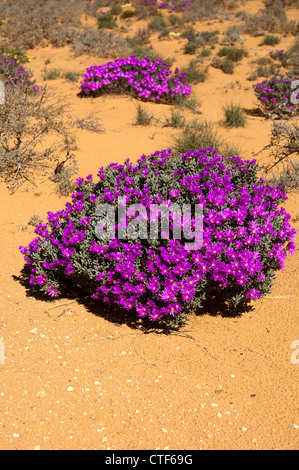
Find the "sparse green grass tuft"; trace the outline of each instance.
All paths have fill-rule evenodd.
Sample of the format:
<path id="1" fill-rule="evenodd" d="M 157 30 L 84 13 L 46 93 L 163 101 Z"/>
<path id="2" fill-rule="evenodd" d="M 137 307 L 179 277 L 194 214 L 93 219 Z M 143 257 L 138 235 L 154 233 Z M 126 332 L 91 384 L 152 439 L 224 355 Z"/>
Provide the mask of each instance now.
<path id="1" fill-rule="evenodd" d="M 179 134 L 174 137 L 172 144 L 173 151 L 177 155 L 187 153 L 185 152 L 201 149 L 206 149 L 210 147 L 214 148 L 219 153 L 228 157 L 239 154 L 238 150 L 233 146 L 228 144 L 218 135 L 211 122 L 205 121 L 200 121 L 196 119 L 186 124 L 181 129 Z"/>
<path id="2" fill-rule="evenodd" d="M 53 68 L 48 70 L 45 67 L 44 71 L 43 78 L 44 81 L 49 80 L 54 80 L 60 77 L 61 75 L 61 71 L 58 69 Z"/>
<path id="3" fill-rule="evenodd" d="M 277 36 L 276 36 L 269 34 L 264 37 L 262 41 L 259 45 L 262 46 L 266 45 L 273 46 L 277 45 L 279 43 L 281 39 Z"/>
<path id="4" fill-rule="evenodd" d="M 180 114 L 180 113 L 173 110 L 171 112 L 171 116 L 166 118 L 164 123 L 163 126 L 163 127 L 182 128 L 185 124 L 185 117 Z"/>
<path id="5" fill-rule="evenodd" d="M 144 126 L 148 126 L 152 124 L 154 117 L 152 113 L 147 109 L 149 108 L 143 105 L 139 104 L 136 107 L 136 115 L 134 123 L 136 125 Z"/>
<path id="6" fill-rule="evenodd" d="M 245 127 L 247 120 L 246 115 L 242 108 L 238 105 L 235 105 L 231 103 L 231 104 L 224 106 L 223 105 L 223 110 L 225 117 L 224 125 L 230 128 L 234 127 L 238 128 L 239 127 Z"/>
<path id="7" fill-rule="evenodd" d="M 207 79 L 208 73 L 207 68 L 203 69 L 199 69 L 197 66 L 198 62 L 197 60 L 191 60 L 188 66 L 187 67 L 182 69 L 182 72 L 186 73 L 185 80 L 186 78 L 187 83 L 192 84 L 197 84 L 203 82 Z"/>
<path id="8" fill-rule="evenodd" d="M 72 71 L 67 71 L 65 72 L 64 72 L 63 76 L 66 80 L 70 82 L 74 82 L 78 80 L 78 78 L 82 75 L 78 72 Z"/>

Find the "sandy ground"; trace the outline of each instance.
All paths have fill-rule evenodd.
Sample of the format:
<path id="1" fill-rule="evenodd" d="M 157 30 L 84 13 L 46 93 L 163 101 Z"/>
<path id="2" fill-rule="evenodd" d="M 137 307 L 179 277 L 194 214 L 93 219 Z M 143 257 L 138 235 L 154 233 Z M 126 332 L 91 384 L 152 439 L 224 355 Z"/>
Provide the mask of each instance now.
<path id="1" fill-rule="evenodd" d="M 82 302 L 59 299 L 53 303 L 35 299 L 20 281 L 23 260 L 18 250 L 19 245 L 25 245 L 34 238 L 33 227 L 27 225 L 31 216 L 36 214 L 45 219 L 47 212 L 63 208 L 66 198 L 56 196 L 52 185 L 47 183 L 35 188 L 25 186 L 11 196 L 2 183 L 0 189 L 0 243 L 2 247 L 0 282 L 0 339 L 5 350 L 4 363 L 0 364 L 0 449 L 36 449 L 160 450 L 261 449 L 298 449 L 299 436 L 298 383 L 299 364 L 291 360 L 293 341 L 299 340 L 298 319 L 298 254 L 287 258 L 285 270 L 278 273 L 272 293 L 262 300 L 254 302 L 254 310 L 237 317 L 225 317 L 207 307 L 201 316 L 190 317 L 180 334 L 146 333 L 127 324 L 113 322 L 99 309 L 92 309 Z M 161 126 L 137 127 L 132 124 L 136 113 L 136 101 L 129 97 L 104 96 L 93 100 L 77 98 L 79 82 L 69 83 L 60 78 L 48 84 L 68 102 L 73 116 L 82 117 L 93 111 L 97 113 L 105 132 L 96 134 L 76 129 L 79 175 L 84 176 L 113 161 L 135 160 L 142 154 L 169 147 L 175 131 Z M 256 107 L 251 81 L 246 80 L 252 69 L 251 61 L 266 54 L 270 47 L 258 47 L 261 38 L 244 37 L 244 44 L 250 55 L 237 66 L 233 75 L 226 75 L 210 66 L 207 82 L 193 87 L 193 94 L 201 103 L 201 115 L 193 116 L 190 111 L 184 111 L 186 117 L 211 120 L 223 137 L 238 145 L 243 156 L 249 158 L 269 142 L 271 124 L 261 117 L 249 116 L 246 128 L 228 130 L 221 127 L 222 106 L 231 100 L 249 109 Z M 86 67 L 107 60 L 84 56 L 74 59 L 67 48 L 55 49 L 47 48 L 30 51 L 31 65 L 38 83 L 42 83 L 45 60 L 51 59 L 50 67 L 84 73 Z M 152 46 L 164 56 L 175 57 L 175 66 L 184 67 L 191 58 L 182 53 L 184 40 L 159 40 L 153 35 Z M 172 108 L 168 105 L 152 104 L 150 108 L 157 119 L 164 120 Z M 223 31 L 232 23 L 212 21 L 197 25 L 198 30 L 210 28 Z M 290 194 L 285 206 L 294 218 L 298 212 L 298 195 Z M 257 1 L 248 4 L 248 11 L 256 11 L 263 4 Z M 287 48 L 294 39 L 286 36 L 278 47 Z M 293 222 L 293 226 L 299 229 L 299 222 Z M 133 22 L 131 28 L 140 27 Z"/>

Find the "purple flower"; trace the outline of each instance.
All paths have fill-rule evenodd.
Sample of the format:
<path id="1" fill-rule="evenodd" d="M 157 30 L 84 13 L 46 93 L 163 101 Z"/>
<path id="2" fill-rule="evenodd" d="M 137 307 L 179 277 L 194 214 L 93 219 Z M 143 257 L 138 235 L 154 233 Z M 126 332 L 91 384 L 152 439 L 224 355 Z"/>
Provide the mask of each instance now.
<path id="1" fill-rule="evenodd" d="M 80 224 L 80 225 L 85 226 L 86 226 L 90 225 L 91 221 L 89 217 L 87 216 L 85 216 L 81 219 Z"/>
<path id="2" fill-rule="evenodd" d="M 171 302 L 175 300 L 176 298 L 176 297 L 173 291 L 170 287 L 165 287 L 162 291 L 160 295 L 160 299 L 165 302 Z"/>
<path id="3" fill-rule="evenodd" d="M 180 191 L 176 189 L 171 190 L 169 192 L 169 196 L 173 198 L 178 198 L 180 194 Z"/>
<path id="4" fill-rule="evenodd" d="M 136 307 L 137 312 L 139 317 L 143 318 L 147 316 L 149 312 L 149 311 L 147 306 L 142 304 L 138 304 Z"/>
<path id="5" fill-rule="evenodd" d="M 74 249 L 72 248 L 62 248 L 61 251 L 63 257 L 69 259 L 74 255 Z"/>
<path id="6" fill-rule="evenodd" d="M 160 287 L 160 283 L 158 278 L 154 276 L 150 279 L 150 280 L 147 285 L 147 287 L 151 292 L 156 293 L 159 291 Z"/>
<path id="7" fill-rule="evenodd" d="M 27 250 L 24 246 L 20 246 L 19 249 L 22 255 L 26 255 L 27 251 Z"/>
<path id="8" fill-rule="evenodd" d="M 40 275 L 36 277 L 36 284 L 41 285 L 45 284 L 47 281 L 47 279 L 45 275 L 41 274 Z"/>
<path id="9" fill-rule="evenodd" d="M 59 296 L 57 288 L 51 286 L 47 288 L 48 294 L 49 296 L 55 298 L 53 297 L 57 297 Z"/>
<path id="10" fill-rule="evenodd" d="M 256 300 L 261 297 L 261 292 L 256 289 L 250 289 L 246 294 L 246 298 L 249 299 Z"/>
<path id="11" fill-rule="evenodd" d="M 65 274 L 68 275 L 72 275 L 75 271 L 74 265 L 72 263 L 68 263 L 65 269 Z"/>

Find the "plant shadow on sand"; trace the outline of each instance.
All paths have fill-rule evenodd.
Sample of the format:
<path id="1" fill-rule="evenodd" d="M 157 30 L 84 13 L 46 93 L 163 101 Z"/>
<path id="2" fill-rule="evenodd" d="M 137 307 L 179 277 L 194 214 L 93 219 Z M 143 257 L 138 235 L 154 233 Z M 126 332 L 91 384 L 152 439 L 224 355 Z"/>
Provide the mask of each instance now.
<path id="1" fill-rule="evenodd" d="M 65 285 L 59 298 L 53 299 L 40 291 L 37 287 L 30 285 L 29 280 L 29 268 L 26 264 L 21 271 L 19 276 L 13 275 L 13 280 L 20 283 L 26 290 L 26 297 L 35 299 L 41 301 L 47 302 L 49 306 L 45 311 L 55 308 L 59 308 L 60 304 L 56 305 L 57 299 L 61 301 L 61 307 L 65 306 L 73 301 L 81 305 L 88 311 L 112 323 L 119 325 L 125 324 L 133 329 L 142 328 L 145 333 L 155 331 L 167 334 L 174 330 L 179 330 L 185 323 L 172 327 L 163 325 L 163 324 L 151 321 L 148 318 L 142 319 L 133 311 L 128 311 L 117 306 L 109 305 L 99 300 L 92 299 L 90 295 L 86 296 L 86 291 L 76 285 L 75 289 L 70 285 Z M 233 318 L 240 317 L 242 314 L 253 310 L 253 306 L 249 305 L 236 308 L 228 307 L 224 300 L 214 297 L 203 301 L 202 308 L 198 309 L 193 314 L 197 316 L 209 315 L 212 316 L 219 316 L 225 318 Z M 191 316 L 186 314 L 186 320 Z"/>

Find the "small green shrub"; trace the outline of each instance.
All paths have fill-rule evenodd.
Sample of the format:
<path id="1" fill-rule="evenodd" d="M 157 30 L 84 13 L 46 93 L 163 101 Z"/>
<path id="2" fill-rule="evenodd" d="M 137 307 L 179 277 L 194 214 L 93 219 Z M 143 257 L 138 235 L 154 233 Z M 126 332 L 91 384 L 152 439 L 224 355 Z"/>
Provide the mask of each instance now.
<path id="1" fill-rule="evenodd" d="M 112 29 L 116 27 L 116 21 L 114 16 L 109 12 L 107 13 L 98 15 L 98 28 L 101 29 Z"/>
<path id="2" fill-rule="evenodd" d="M 234 72 L 234 63 L 231 59 L 227 58 L 226 58 L 223 60 L 222 60 L 218 58 L 214 58 L 211 63 L 211 64 L 213 67 L 221 69 L 225 74 L 233 74 Z"/>
<path id="3" fill-rule="evenodd" d="M 225 126 L 232 128 L 233 127 L 245 127 L 247 121 L 245 112 L 244 111 L 239 105 L 235 105 L 231 103 L 231 104 L 224 106 L 223 107 L 223 111 L 225 116 L 225 120 L 224 122 Z"/>
<path id="4" fill-rule="evenodd" d="M 81 75 L 81 73 L 80 72 L 72 71 L 67 71 L 63 73 L 63 77 L 68 81 L 70 82 L 74 82 L 78 80 L 78 79 Z"/>
<path id="5" fill-rule="evenodd" d="M 264 77 L 267 78 L 277 73 L 280 67 L 279 64 L 275 63 L 269 58 L 261 58 L 257 60 L 252 63 L 257 64 L 256 68 L 250 75 L 247 79 L 251 81 L 256 79 L 260 77 Z"/>
<path id="6" fill-rule="evenodd" d="M 60 77 L 61 75 L 61 70 L 54 68 L 52 69 L 44 69 L 43 79 L 44 81 L 49 80 L 54 80 Z"/>
<path id="7" fill-rule="evenodd" d="M 199 57 L 209 57 L 212 53 L 211 49 L 205 48 L 203 48 L 199 55 Z"/>
<path id="8" fill-rule="evenodd" d="M 152 31 L 157 32 L 161 32 L 166 30 L 167 28 L 167 24 L 164 18 L 160 16 L 154 16 L 148 26 Z"/>
<path id="9" fill-rule="evenodd" d="M 225 57 L 231 61 L 234 62 L 238 62 L 242 60 L 243 58 L 248 56 L 248 55 L 247 51 L 242 48 L 232 47 L 222 47 L 218 52 L 218 56 L 221 57 Z"/>
<path id="10" fill-rule="evenodd" d="M 206 67 L 205 69 L 201 68 L 199 69 L 197 65 L 198 65 L 198 61 L 196 60 L 192 60 L 187 67 L 182 69 L 182 72 L 185 73 L 185 78 L 188 84 L 197 84 L 203 82 L 207 79 L 208 73 L 208 71 Z"/>
<path id="11" fill-rule="evenodd" d="M 262 46 L 266 45 L 273 46 L 277 45 L 281 40 L 278 36 L 276 36 L 269 34 L 268 36 L 267 34 L 259 45 Z"/>
<path id="12" fill-rule="evenodd" d="M 182 37 L 184 37 L 188 40 L 184 47 L 184 54 L 195 54 L 200 46 L 212 45 L 218 42 L 218 34 L 219 34 L 218 30 L 212 31 L 204 31 L 197 33 L 192 29 L 182 34 Z"/>

